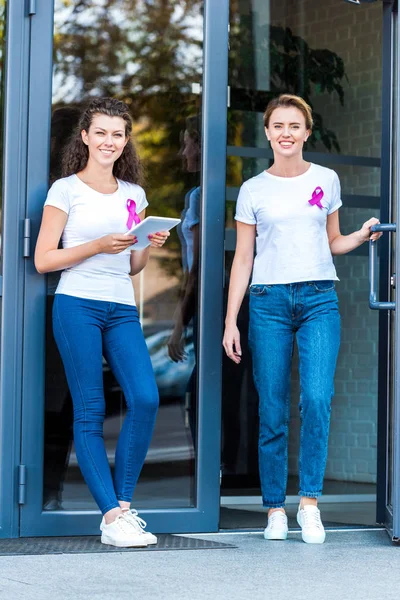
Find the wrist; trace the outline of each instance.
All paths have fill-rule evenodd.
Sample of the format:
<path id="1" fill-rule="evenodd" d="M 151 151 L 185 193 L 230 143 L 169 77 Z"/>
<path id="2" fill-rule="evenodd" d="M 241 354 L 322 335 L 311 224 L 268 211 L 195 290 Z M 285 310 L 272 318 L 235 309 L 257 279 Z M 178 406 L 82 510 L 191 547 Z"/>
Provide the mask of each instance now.
<path id="1" fill-rule="evenodd" d="M 365 237 L 363 234 L 363 230 L 361 229 L 356 232 L 358 241 L 360 245 L 367 241 L 368 239 L 368 237 Z"/>
<path id="2" fill-rule="evenodd" d="M 236 317 L 227 316 L 225 320 L 225 326 L 227 327 L 232 326 L 236 327 L 237 323 L 237 321 Z"/>
<path id="3" fill-rule="evenodd" d="M 102 242 L 102 238 L 99 238 L 93 241 L 93 246 L 94 254 L 98 254 L 103 252 Z"/>

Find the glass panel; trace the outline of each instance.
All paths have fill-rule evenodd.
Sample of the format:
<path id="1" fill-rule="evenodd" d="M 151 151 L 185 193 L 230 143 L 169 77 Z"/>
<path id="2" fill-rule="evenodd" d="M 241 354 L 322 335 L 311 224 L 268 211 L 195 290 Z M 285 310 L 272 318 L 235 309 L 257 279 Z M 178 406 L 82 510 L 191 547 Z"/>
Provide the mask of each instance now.
<path id="1" fill-rule="evenodd" d="M 6 14 L 7 4 L 6 0 L 0 0 L 0 123 L 3 123 L 4 117 L 4 94 L 5 90 L 4 77 L 5 51 L 6 47 Z M 2 311 L 2 280 L 2 269 L 3 265 L 2 252 L 3 213 L 3 161 L 4 157 L 3 152 L 3 133 L 1 133 L 0 138 L 0 316 Z M 0 324 L 0 336 L 1 334 L 1 322 Z"/>
<path id="2" fill-rule="evenodd" d="M 6 8 L 7 4 L 6 0 L 0 0 L 0 123 L 3 123 L 4 115 L 4 69 L 5 59 L 6 37 Z M 1 242 L 3 225 L 2 211 L 3 205 L 3 143 L 3 132 L 0 136 L 0 276 L 2 272 L 2 246 Z"/>
<path id="3" fill-rule="evenodd" d="M 134 281 L 136 299 L 160 394 L 160 408 L 152 442 L 135 495 L 135 507 L 187 507 L 195 505 L 195 437 L 197 408 L 195 362 L 197 331 L 197 279 L 198 233 L 200 225 L 201 86 L 202 70 L 203 2 L 190 0 L 159 2 L 124 2 L 120 0 L 55 0 L 53 100 L 50 171 L 51 182 L 61 176 L 60 159 L 63 147 L 76 124 L 80 108 L 93 96 L 112 96 L 122 99 L 130 106 L 134 122 L 133 138 L 144 164 L 147 180 L 145 187 L 149 204 L 147 214 L 184 218 L 182 227 L 172 233 L 165 250 L 152 252 L 148 266 Z M 94 508 L 94 502 L 80 474 L 71 437 L 72 410 L 71 403 L 62 365 L 51 334 L 51 308 L 58 277 L 49 276 L 48 285 L 46 391 L 46 423 L 44 465 L 44 509 L 76 510 Z M 112 467 L 116 443 L 125 410 L 121 389 L 104 361 L 104 380 L 107 409 L 104 436 L 108 456 Z"/>
<path id="4" fill-rule="evenodd" d="M 370 216 L 379 216 L 381 131 L 381 53 L 382 7 L 379 3 L 359 5 L 333 1 L 321 3 L 316 0 L 269 0 L 231 0 L 229 68 L 230 100 L 228 134 L 226 237 L 226 294 L 235 245 L 234 205 L 240 183 L 272 165 L 272 154 L 263 129 L 262 114 L 269 100 L 284 92 L 295 93 L 304 97 L 313 107 L 315 122 L 314 132 L 305 148 L 307 160 L 336 169 L 341 180 L 344 207 L 340 211 L 341 229 L 344 234 L 354 231 Z M 368 259 L 366 246 L 335 260 L 340 281 L 337 286 L 342 318 L 342 342 L 336 377 L 336 391 L 333 403 L 330 441 L 324 493 L 374 493 L 376 478 L 376 433 L 378 317 L 368 306 Z M 248 299 L 246 295 L 239 317 L 239 327 L 244 345 L 242 362 L 239 369 L 225 358 L 223 370 L 223 424 L 224 440 L 222 454 L 224 496 L 259 495 L 256 433 L 258 429 L 257 398 L 251 374 L 251 361 L 247 347 Z M 289 445 L 289 496 L 298 492 L 297 465 L 299 434 L 297 367 L 294 363 L 292 377 L 292 414 Z M 363 513 L 355 517 L 366 524 L 375 523 L 374 504 L 365 503 Z M 247 524 L 264 526 L 265 514 L 256 520 L 253 513 Z M 224 522 L 227 511 L 222 510 L 221 527 L 233 522 L 231 516 Z M 330 520 L 337 521 L 333 511 Z M 234 501 L 226 501 L 230 507 Z"/>

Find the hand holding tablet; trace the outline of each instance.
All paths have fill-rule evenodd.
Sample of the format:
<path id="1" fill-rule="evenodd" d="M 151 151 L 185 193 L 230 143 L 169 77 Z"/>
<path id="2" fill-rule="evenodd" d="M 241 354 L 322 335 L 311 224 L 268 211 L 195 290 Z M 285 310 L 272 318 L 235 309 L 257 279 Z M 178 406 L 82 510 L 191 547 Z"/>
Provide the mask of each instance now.
<path id="1" fill-rule="evenodd" d="M 135 235 L 138 241 L 130 248 L 133 250 L 141 250 L 149 246 L 151 242 L 148 238 L 148 235 L 154 234 L 161 231 L 168 231 L 180 223 L 180 219 L 176 218 L 151 216 L 147 217 L 141 222 L 130 229 L 127 233 L 127 235 Z"/>

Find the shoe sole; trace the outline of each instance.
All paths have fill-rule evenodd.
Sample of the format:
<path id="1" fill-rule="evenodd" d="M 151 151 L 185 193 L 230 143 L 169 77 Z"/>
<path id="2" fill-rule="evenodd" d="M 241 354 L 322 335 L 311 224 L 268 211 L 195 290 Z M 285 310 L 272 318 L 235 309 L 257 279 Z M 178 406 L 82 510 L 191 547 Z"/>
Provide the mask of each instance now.
<path id="1" fill-rule="evenodd" d="M 302 534 L 302 541 L 308 544 L 323 544 L 325 541 L 325 535 L 324 537 L 319 539 L 313 538 L 307 538 L 307 536 Z"/>
<path id="2" fill-rule="evenodd" d="M 287 539 L 288 533 L 289 532 L 278 534 L 273 534 L 265 533 L 264 531 L 264 539 L 270 541 L 282 541 Z"/>
<path id="3" fill-rule="evenodd" d="M 131 543 L 120 541 L 116 541 L 109 538 L 105 535 L 103 534 L 101 537 L 101 543 L 117 547 L 147 547 L 148 545 L 147 543 L 141 542 Z"/>

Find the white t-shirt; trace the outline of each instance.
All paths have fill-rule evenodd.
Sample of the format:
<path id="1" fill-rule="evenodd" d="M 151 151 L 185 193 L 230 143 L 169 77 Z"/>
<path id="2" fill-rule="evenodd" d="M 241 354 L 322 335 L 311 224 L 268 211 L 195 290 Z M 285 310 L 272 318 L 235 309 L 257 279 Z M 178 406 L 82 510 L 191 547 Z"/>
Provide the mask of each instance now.
<path id="1" fill-rule="evenodd" d="M 241 187 L 237 203 L 235 219 L 246 224 L 257 225 L 256 254 L 253 271 L 252 284 L 281 284 L 317 280 L 338 280 L 329 245 L 326 227 L 327 215 L 336 211 L 342 204 L 340 193 L 340 183 L 337 174 L 332 170 L 312 163 L 307 171 L 301 175 L 289 178 L 275 176 L 265 171 L 245 182 Z M 310 199 L 314 199 L 314 204 L 310 204 Z"/>
<path id="2" fill-rule="evenodd" d="M 138 185 L 118 180 L 118 190 L 111 194 L 103 194 L 96 191 L 81 181 L 76 174 L 56 181 L 49 190 L 45 205 L 57 207 L 69 215 L 62 236 L 62 248 L 71 248 L 94 240 L 106 235 L 127 232 L 128 211 L 126 204 L 128 199 L 135 200 L 138 215 L 148 204 L 144 190 Z M 83 298 L 135 305 L 133 286 L 130 277 L 130 248 L 118 254 L 101 253 L 91 257 L 74 266 L 63 271 L 56 292 Z"/>

